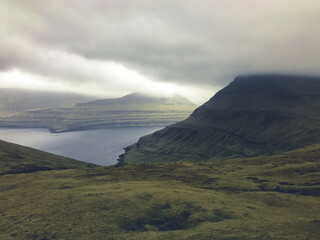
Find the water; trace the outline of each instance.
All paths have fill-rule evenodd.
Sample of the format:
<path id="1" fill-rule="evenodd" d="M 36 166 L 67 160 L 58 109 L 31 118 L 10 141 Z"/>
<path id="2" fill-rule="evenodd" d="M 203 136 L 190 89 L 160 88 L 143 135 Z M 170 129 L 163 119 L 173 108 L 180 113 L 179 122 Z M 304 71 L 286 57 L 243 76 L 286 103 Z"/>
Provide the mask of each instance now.
<path id="1" fill-rule="evenodd" d="M 16 129 L 0 128 L 0 139 L 9 142 L 38 149 L 63 156 L 68 157 L 87 162 L 102 165 L 111 165 L 116 163 L 118 156 L 124 152 L 123 148 L 137 142 L 140 137 L 154 132 L 160 129 L 159 127 L 128 127 L 126 128 L 119 128 L 103 129 L 79 131 L 74 132 L 56 133 L 52 133 L 45 129 Z"/>

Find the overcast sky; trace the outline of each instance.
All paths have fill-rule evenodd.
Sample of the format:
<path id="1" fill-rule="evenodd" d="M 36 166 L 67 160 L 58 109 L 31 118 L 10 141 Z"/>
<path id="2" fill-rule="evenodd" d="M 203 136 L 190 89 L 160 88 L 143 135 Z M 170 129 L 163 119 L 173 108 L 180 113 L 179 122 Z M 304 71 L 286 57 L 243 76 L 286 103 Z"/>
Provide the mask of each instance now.
<path id="1" fill-rule="evenodd" d="M 313 75 L 320 75 L 320 0 L 312 0 L 163 0 L 159 1 L 139 0 L 0 0 L 0 87 L 17 87 L 77 92 L 98 95 L 102 97 L 116 97 L 136 91 L 167 95 L 180 94 L 199 104 L 209 99 L 215 92 L 229 83 L 236 75 L 255 73 L 295 73 Z"/>

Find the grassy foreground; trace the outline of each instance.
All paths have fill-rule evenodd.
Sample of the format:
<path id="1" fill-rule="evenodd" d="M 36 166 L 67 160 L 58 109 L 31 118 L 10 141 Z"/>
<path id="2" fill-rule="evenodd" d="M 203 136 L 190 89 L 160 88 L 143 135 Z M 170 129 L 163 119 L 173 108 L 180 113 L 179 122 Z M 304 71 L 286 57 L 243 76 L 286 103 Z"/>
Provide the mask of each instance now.
<path id="1" fill-rule="evenodd" d="M 0 176 L 0 239 L 167 239 L 219 239 L 223 240 L 248 239 L 319 239 L 320 233 L 320 145 L 315 145 L 301 149 L 278 156 L 199 163 L 173 163 L 131 164 L 120 167 L 103 167 L 91 169 L 78 169 L 15 174 Z"/>

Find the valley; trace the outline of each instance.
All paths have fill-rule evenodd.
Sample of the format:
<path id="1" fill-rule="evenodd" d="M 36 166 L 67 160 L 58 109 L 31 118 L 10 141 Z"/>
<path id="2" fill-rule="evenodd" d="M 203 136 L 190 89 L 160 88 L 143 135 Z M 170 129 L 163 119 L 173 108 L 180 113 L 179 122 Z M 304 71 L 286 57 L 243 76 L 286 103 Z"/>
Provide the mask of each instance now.
<path id="1" fill-rule="evenodd" d="M 319 114 L 320 100 L 320 80 L 316 78 L 271 75 L 239 76 L 206 103 L 195 110 L 189 118 L 142 137 L 135 143 L 127 147 L 116 164 L 106 167 L 90 164 L 5 142 L 0 141 L 0 213 L 0 239 L 89 239 L 145 239 L 171 239 L 266 240 L 270 239 L 281 240 L 317 240 L 320 233 L 320 118 Z M 71 118 L 80 109 L 90 111 L 109 108 L 107 112 L 116 111 L 119 119 L 119 111 L 129 112 L 127 100 L 145 101 L 146 96 L 126 96 L 120 102 L 126 102 L 126 109 L 120 108 L 125 106 L 117 100 L 100 100 L 79 104 L 70 108 L 60 108 L 34 111 L 28 121 L 27 111 L 8 117 L 8 123 L 14 119 L 22 126 L 42 123 L 54 132 L 62 132 L 82 129 L 76 123 L 81 117 Z M 150 114 L 150 106 L 160 102 L 167 113 L 172 106 L 164 99 L 148 99 L 151 105 L 135 104 L 133 114 L 139 109 Z M 63 109 L 69 109 L 70 115 L 64 119 L 74 119 L 68 128 L 64 121 L 59 122 L 59 113 L 55 121 L 59 126 L 47 121 L 55 116 L 54 111 L 61 111 L 61 116 L 68 115 Z M 94 124 L 97 115 L 89 115 L 93 122 L 88 121 L 83 127 L 88 128 L 102 127 Z M 81 133 L 82 132 L 53 133 L 59 135 Z M 124 134 L 115 138 L 125 137 L 129 128 L 124 128 Z M 93 148 L 86 144 L 82 149 Z M 96 129 L 103 134 L 104 129 Z M 89 136 L 76 138 L 83 140 Z"/>

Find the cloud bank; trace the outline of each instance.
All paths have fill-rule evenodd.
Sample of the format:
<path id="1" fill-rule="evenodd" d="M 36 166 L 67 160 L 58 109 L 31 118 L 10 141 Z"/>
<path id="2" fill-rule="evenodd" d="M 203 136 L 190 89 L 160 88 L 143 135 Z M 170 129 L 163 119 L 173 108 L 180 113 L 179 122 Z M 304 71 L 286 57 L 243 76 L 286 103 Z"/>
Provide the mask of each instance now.
<path id="1" fill-rule="evenodd" d="M 67 89 L 109 96 L 121 95 L 134 91 L 151 91 L 166 94 L 180 93 L 199 103 L 206 101 L 215 91 L 232 81 L 235 75 L 253 73 L 294 73 L 314 75 L 320 75 L 320 43 L 319 18 L 320 4 L 319 0 L 260 0 L 210 0 L 197 1 L 193 0 L 166 0 L 160 1 L 138 0 L 123 1 L 113 0 L 102 1 L 98 0 L 79 1 L 73 0 L 50 0 L 46 1 L 36 0 L 4 0 L 0 9 L 0 74 L 0 87 L 9 85 L 6 78 L 10 72 L 24 74 L 43 82 L 45 86 L 63 86 Z"/>

